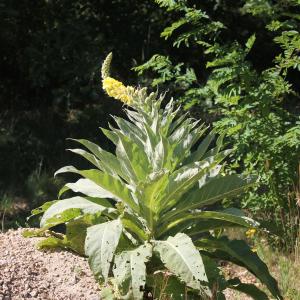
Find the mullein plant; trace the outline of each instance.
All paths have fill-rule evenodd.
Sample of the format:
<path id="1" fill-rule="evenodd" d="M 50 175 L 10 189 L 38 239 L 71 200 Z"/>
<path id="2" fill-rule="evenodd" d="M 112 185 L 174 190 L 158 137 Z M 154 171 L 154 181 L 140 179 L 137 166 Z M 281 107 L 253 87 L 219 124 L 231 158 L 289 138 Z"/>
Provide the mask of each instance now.
<path id="1" fill-rule="evenodd" d="M 229 261 L 244 267 L 257 277 L 275 299 L 282 299 L 275 280 L 270 274 L 267 267 L 245 242 L 240 240 L 230 240 L 223 234 L 225 228 L 231 227 L 258 228 L 259 224 L 236 209 L 214 209 L 222 199 L 236 196 L 254 183 L 253 178 L 246 178 L 236 175 L 221 176 L 222 163 L 231 150 L 222 150 L 222 138 L 215 139 L 214 132 L 207 133 L 207 128 L 185 114 L 179 116 L 180 109 L 172 100 L 162 107 L 164 97 L 154 93 L 148 94 L 146 89 L 127 86 L 111 77 L 109 71 L 112 55 L 109 54 L 102 66 L 102 85 L 108 95 L 123 102 L 127 118 L 114 117 L 117 128 L 110 126 L 110 130 L 101 129 L 107 137 L 115 146 L 115 154 L 108 152 L 97 145 L 85 139 L 72 140 L 85 148 L 69 150 L 90 161 L 94 168 L 87 170 L 80 170 L 72 166 L 66 166 L 57 171 L 56 175 L 68 172 L 77 174 L 81 177 L 76 182 L 66 184 L 59 192 L 59 200 L 49 202 L 33 211 L 33 215 L 43 214 L 40 223 L 41 229 L 33 233 L 47 236 L 38 246 L 43 247 L 61 247 L 75 251 L 87 257 L 92 271 L 102 287 L 101 295 L 103 299 L 168 299 L 225 299 L 223 292 L 226 288 L 234 289 L 248 294 L 258 300 L 268 299 L 267 294 L 251 284 L 242 283 L 238 278 L 225 278 L 222 274 L 218 261 Z M 66 234 L 59 234 L 52 229 L 59 224 L 66 224 Z M 67 191 L 76 194 L 70 198 L 61 199 Z"/>

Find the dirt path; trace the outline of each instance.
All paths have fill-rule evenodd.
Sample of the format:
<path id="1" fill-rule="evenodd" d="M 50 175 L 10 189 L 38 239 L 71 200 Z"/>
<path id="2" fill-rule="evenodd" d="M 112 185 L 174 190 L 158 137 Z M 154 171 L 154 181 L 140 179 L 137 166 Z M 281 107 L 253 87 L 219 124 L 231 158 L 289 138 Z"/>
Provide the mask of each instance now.
<path id="1" fill-rule="evenodd" d="M 39 239 L 37 238 L 23 238 L 21 234 L 22 230 L 20 229 L 15 231 L 9 231 L 4 234 L 0 234 L 0 300 L 16 300 L 23 299 L 56 300 L 95 300 L 99 299 L 99 290 L 95 281 L 89 269 L 86 259 L 69 252 L 57 251 L 47 251 L 47 254 L 37 250 L 35 246 Z"/>

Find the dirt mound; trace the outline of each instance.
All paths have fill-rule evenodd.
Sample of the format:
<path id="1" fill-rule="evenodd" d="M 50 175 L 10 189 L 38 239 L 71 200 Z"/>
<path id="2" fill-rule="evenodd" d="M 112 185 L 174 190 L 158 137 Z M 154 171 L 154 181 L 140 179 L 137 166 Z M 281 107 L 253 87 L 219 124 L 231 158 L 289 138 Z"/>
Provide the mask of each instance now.
<path id="1" fill-rule="evenodd" d="M 41 239 L 37 238 L 26 238 L 22 237 L 22 229 L 14 231 L 9 231 L 4 234 L 0 234 L 0 299 L 7 300 L 32 299 L 48 300 L 66 300 L 70 299 L 75 300 L 95 300 L 99 299 L 99 288 L 91 273 L 86 259 L 79 256 L 73 253 L 57 250 L 53 251 L 42 252 L 36 249 L 35 245 Z"/>

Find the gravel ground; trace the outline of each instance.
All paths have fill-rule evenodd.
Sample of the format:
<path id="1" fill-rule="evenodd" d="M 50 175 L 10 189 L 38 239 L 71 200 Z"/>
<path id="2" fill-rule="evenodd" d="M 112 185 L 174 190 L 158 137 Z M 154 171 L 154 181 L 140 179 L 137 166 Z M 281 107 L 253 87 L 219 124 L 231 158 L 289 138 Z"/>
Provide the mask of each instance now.
<path id="1" fill-rule="evenodd" d="M 35 245 L 41 238 L 26 238 L 22 237 L 22 229 L 14 231 L 9 231 L 4 234 L 0 234 L 0 300 L 18 300 L 23 299 L 56 300 L 95 300 L 99 299 L 99 289 L 89 269 L 87 261 L 83 258 L 72 253 L 57 250 L 53 251 L 42 252 L 36 249 Z"/>
<path id="2" fill-rule="evenodd" d="M 99 288 L 90 271 L 86 259 L 79 256 L 73 253 L 59 250 L 51 251 L 40 251 L 36 249 L 36 244 L 41 238 L 23 238 L 22 233 L 23 229 L 11 230 L 4 234 L 0 234 L 0 300 L 16 300 L 27 299 L 50 300 L 99 300 Z M 256 282 L 253 276 L 241 268 L 232 268 L 232 265 L 228 265 L 223 269 L 231 278 L 237 276 L 241 278 L 243 282 L 254 283 Z M 251 300 L 251 298 L 231 290 L 225 290 L 226 299 L 233 300 Z"/>
<path id="3" fill-rule="evenodd" d="M 252 274 L 243 268 L 232 264 L 227 264 L 223 269 L 223 270 L 227 275 L 230 278 L 239 277 L 243 283 L 249 283 L 254 284 L 258 287 L 260 287 L 257 280 L 256 279 Z M 224 293 L 226 297 L 226 299 L 231 300 L 252 300 L 254 299 L 250 297 L 243 293 L 241 293 L 232 289 L 226 289 Z"/>

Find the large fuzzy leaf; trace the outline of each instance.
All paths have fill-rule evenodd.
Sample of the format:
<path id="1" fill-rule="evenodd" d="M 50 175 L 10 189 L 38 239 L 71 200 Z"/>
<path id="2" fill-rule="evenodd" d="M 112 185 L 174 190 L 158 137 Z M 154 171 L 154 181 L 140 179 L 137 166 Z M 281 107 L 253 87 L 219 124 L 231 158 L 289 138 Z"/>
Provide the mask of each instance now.
<path id="1" fill-rule="evenodd" d="M 117 145 L 116 152 L 118 158 L 120 162 L 121 168 L 122 166 L 122 171 L 130 177 L 130 182 L 136 183 L 144 179 L 149 171 L 150 167 L 150 163 L 144 151 L 144 149 L 139 146 L 139 144 L 134 143 L 129 139 L 121 134 L 118 134 L 119 138 L 119 141 Z"/>
<path id="2" fill-rule="evenodd" d="M 33 217 L 34 216 L 45 212 L 50 207 L 54 204 L 60 200 L 52 200 L 54 201 L 49 201 L 44 203 L 44 204 L 39 207 L 36 208 L 31 211 L 31 216 L 29 218 Z"/>
<path id="3" fill-rule="evenodd" d="M 92 181 L 98 185 L 110 195 L 109 199 L 110 198 L 114 199 L 118 201 L 122 201 L 135 211 L 139 210 L 138 206 L 135 202 L 132 197 L 131 192 L 122 181 L 110 175 L 99 170 L 94 169 L 88 170 L 79 170 L 72 166 L 66 166 L 56 171 L 55 175 L 62 173 L 70 172 L 78 174 Z"/>
<path id="4" fill-rule="evenodd" d="M 109 212 L 113 212 L 115 210 L 112 208 L 108 208 L 98 204 L 85 198 L 77 196 L 78 197 L 74 197 L 67 199 L 61 200 L 56 202 L 47 209 L 42 218 L 40 224 L 41 227 L 49 226 L 49 225 L 53 226 L 62 223 L 66 222 L 80 215 L 81 213 L 86 214 L 92 214 L 105 211 Z M 55 222 L 53 219 L 55 217 L 58 221 Z"/>
<path id="5" fill-rule="evenodd" d="M 119 293 L 126 299 L 143 299 L 143 290 L 145 286 L 146 278 L 146 264 L 152 255 L 152 247 L 149 243 L 145 243 L 136 249 L 128 251 L 124 251 L 121 253 L 115 256 L 115 265 L 113 271 L 115 279 L 119 289 Z"/>
<path id="6" fill-rule="evenodd" d="M 100 160 L 96 158 L 96 156 L 84 150 L 80 149 L 66 149 L 69 151 L 79 155 L 83 157 L 90 162 L 95 166 L 100 169 L 103 170 L 105 169 Z"/>
<path id="7" fill-rule="evenodd" d="M 79 143 L 86 147 L 95 156 L 99 159 L 97 162 L 102 170 L 109 173 L 111 175 L 115 176 L 119 176 L 125 179 L 126 180 L 128 180 L 128 177 L 121 171 L 120 164 L 116 156 L 111 153 L 104 150 L 96 144 L 84 139 L 69 139 L 71 140 Z M 92 158 L 91 157 L 91 156 L 86 157 L 86 159 Z M 93 164 L 97 166 L 93 161 L 91 161 Z"/>
<path id="8" fill-rule="evenodd" d="M 121 218 L 123 226 L 126 230 L 130 232 L 131 235 L 138 238 L 142 242 L 148 239 L 149 237 L 149 232 L 148 228 L 146 228 L 145 220 L 144 220 L 137 216 L 132 213 L 130 213 L 124 212 Z"/>
<path id="9" fill-rule="evenodd" d="M 210 157 L 200 162 L 196 162 L 186 166 L 184 166 L 172 174 L 169 179 L 169 182 L 162 194 L 162 212 L 169 208 L 174 207 L 183 194 L 187 192 L 204 176 L 214 168 L 228 155 L 229 151 L 225 151 L 220 153 L 214 157 Z"/>
<path id="10" fill-rule="evenodd" d="M 228 223 L 236 224 L 237 225 L 248 228 L 258 227 L 259 223 L 248 217 L 242 215 L 238 209 L 233 210 L 215 211 L 203 211 L 191 213 L 188 212 L 180 215 L 178 218 L 174 217 L 174 220 L 170 222 L 164 218 L 163 220 L 165 224 L 161 225 L 159 230 L 159 234 L 162 235 L 169 231 L 169 230 L 177 226 L 178 231 L 182 231 L 186 228 L 194 223 L 196 225 L 198 220 L 204 220 L 207 222 L 206 227 L 210 224 L 211 228 L 209 229 L 214 229 L 214 226 L 218 227 L 221 225 L 217 222 L 215 225 L 214 222 L 215 220 L 220 221 L 224 221 L 224 225 L 228 225 Z M 182 228 L 179 226 L 182 225 Z"/>
<path id="11" fill-rule="evenodd" d="M 144 132 L 137 126 L 131 122 L 128 121 L 118 117 L 114 117 L 114 118 L 120 129 L 123 135 L 129 137 L 133 142 L 138 144 L 141 147 L 143 147 L 144 141 L 146 137 Z"/>
<path id="12" fill-rule="evenodd" d="M 95 275 L 100 279 L 104 279 L 105 283 L 107 281 L 109 272 L 115 251 L 118 245 L 122 231 L 122 224 L 120 220 L 116 220 L 92 226 L 87 229 L 87 234 L 85 242 L 85 253 L 89 258 L 89 263 L 92 270 Z"/>
<path id="13" fill-rule="evenodd" d="M 200 207 L 211 205 L 219 201 L 229 197 L 236 196 L 242 192 L 247 188 L 253 185 L 255 181 L 255 178 L 251 177 L 244 178 L 240 176 L 236 175 L 230 175 L 216 178 L 210 180 L 200 188 L 194 188 L 191 192 L 184 195 L 178 206 L 176 207 L 176 211 L 171 212 L 165 216 L 168 218 L 173 215 L 179 214 L 184 211 L 202 208 Z"/>
<path id="14" fill-rule="evenodd" d="M 269 290 L 276 299 L 283 299 L 280 293 L 275 279 L 271 276 L 267 267 L 265 263 L 261 260 L 257 254 L 252 251 L 245 241 L 237 240 L 229 240 L 228 238 L 224 237 L 218 239 L 212 237 L 208 239 L 201 239 L 194 243 L 200 248 L 209 250 L 210 254 L 213 250 L 217 250 L 211 254 L 221 259 L 225 259 L 241 265 L 245 267 L 257 277 L 262 283 L 266 285 Z"/>
<path id="15" fill-rule="evenodd" d="M 79 218 L 71 221 L 66 224 L 66 231 L 65 238 L 64 238 L 66 246 L 74 251 L 75 251 L 81 255 L 85 254 L 84 250 L 84 246 L 87 230 L 87 228 L 93 225 L 104 222 L 107 220 L 99 214 L 95 214 L 89 215 L 89 214 Z"/>
<path id="16" fill-rule="evenodd" d="M 184 164 L 189 164 L 193 162 L 200 161 L 204 155 L 208 148 L 211 143 L 215 137 L 215 134 L 212 132 L 211 131 L 199 145 L 196 151 L 195 151 L 188 157 L 184 160 Z"/>
<path id="17" fill-rule="evenodd" d="M 228 175 L 230 176 L 221 177 L 209 180 L 208 182 L 199 188 L 195 187 L 190 191 L 184 195 L 179 203 L 174 210 L 167 212 L 165 216 L 166 220 L 171 221 L 171 220 L 180 218 L 180 214 L 214 204 L 222 199 L 235 196 L 243 192 L 247 188 L 255 184 L 255 177 L 250 177 L 244 178 L 237 175 Z"/>
<path id="18" fill-rule="evenodd" d="M 178 159 L 178 163 L 184 161 L 184 160 L 190 152 L 190 150 L 192 147 L 200 138 L 206 130 L 206 128 L 204 128 L 204 123 L 203 125 L 189 132 L 188 133 L 182 140 L 177 142 L 175 147 L 174 148 L 174 154 Z"/>
<path id="19" fill-rule="evenodd" d="M 154 250 L 160 258 L 166 267 L 177 276 L 189 287 L 199 291 L 201 295 L 210 296 L 212 295 L 208 287 L 208 281 L 206 273 L 202 259 L 200 254 L 197 250 L 192 241 L 188 236 L 182 233 L 178 233 L 175 237 L 170 237 L 165 241 L 154 241 Z"/>
<path id="20" fill-rule="evenodd" d="M 140 200 L 139 203 L 143 216 L 148 224 L 149 228 L 152 228 L 155 221 L 154 219 L 159 209 L 159 204 L 158 199 L 160 195 L 161 190 L 165 187 L 168 181 L 169 174 L 163 171 L 150 174 L 145 183 L 143 182 L 137 186 L 137 190 L 138 196 Z"/>
<path id="21" fill-rule="evenodd" d="M 59 193 L 59 197 L 65 192 L 68 190 L 71 190 L 77 193 L 81 193 L 90 197 L 105 198 L 111 198 L 111 193 L 108 192 L 92 181 L 88 179 L 79 179 L 77 182 L 73 183 L 68 183 L 61 189 Z"/>

